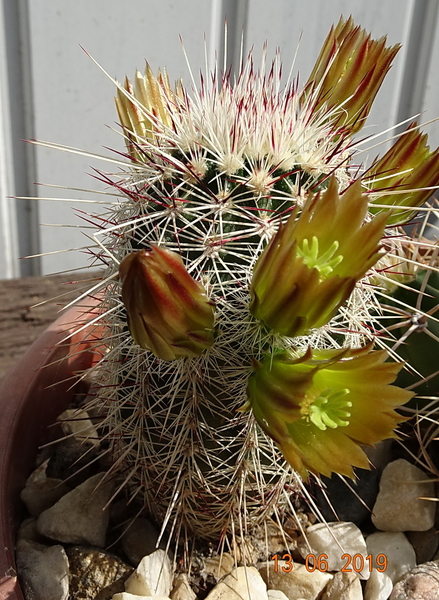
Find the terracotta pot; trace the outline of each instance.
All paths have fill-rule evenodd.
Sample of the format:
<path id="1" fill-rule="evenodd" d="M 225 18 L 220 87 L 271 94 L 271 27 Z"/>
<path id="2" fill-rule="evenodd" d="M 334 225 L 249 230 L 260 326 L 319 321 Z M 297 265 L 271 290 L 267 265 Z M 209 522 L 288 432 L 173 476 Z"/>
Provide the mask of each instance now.
<path id="1" fill-rule="evenodd" d="M 16 573 L 14 555 L 15 537 L 22 513 L 20 493 L 33 467 L 38 447 L 48 439 L 48 427 L 69 404 L 75 394 L 74 385 L 76 372 L 89 367 L 100 357 L 97 348 L 98 333 L 96 327 L 90 326 L 79 333 L 71 334 L 81 320 L 90 320 L 94 310 L 76 307 L 67 311 L 50 326 L 32 345 L 0 387 L 0 599 L 23 600 Z"/>

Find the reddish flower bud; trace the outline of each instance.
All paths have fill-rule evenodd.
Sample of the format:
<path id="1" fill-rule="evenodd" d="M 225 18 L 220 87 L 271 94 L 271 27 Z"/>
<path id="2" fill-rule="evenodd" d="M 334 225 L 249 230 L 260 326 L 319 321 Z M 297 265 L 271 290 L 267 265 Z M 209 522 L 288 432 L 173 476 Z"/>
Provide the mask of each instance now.
<path id="1" fill-rule="evenodd" d="M 387 221 L 388 225 L 400 225 L 407 222 L 417 214 L 416 207 L 420 206 L 432 196 L 434 191 L 432 188 L 439 186 L 439 147 L 432 153 L 427 144 L 428 135 L 421 133 L 416 123 L 412 123 L 405 134 L 401 135 L 389 151 L 368 170 L 364 182 L 368 189 L 372 192 L 370 202 L 370 212 L 374 214 L 385 212 L 389 215 Z M 380 205 L 387 205 L 388 209 Z"/>
<path id="2" fill-rule="evenodd" d="M 119 272 L 122 283 L 122 299 L 127 310 L 128 324 L 132 337 L 142 348 L 151 350 L 157 357 L 168 361 L 183 357 L 196 357 L 213 344 L 214 334 L 214 304 L 207 296 L 202 284 L 193 279 L 186 269 L 180 256 L 176 253 L 154 245 L 150 250 L 143 250 L 131 253 L 121 261 Z"/>
<path id="3" fill-rule="evenodd" d="M 341 127 L 351 135 L 360 130 L 364 124 L 376 95 L 400 46 L 386 47 L 386 37 L 373 41 L 365 30 L 354 24 L 352 17 L 345 21 L 342 17 L 336 27 L 332 27 L 303 92 L 303 99 L 314 111 L 324 106 L 328 114 L 328 120 L 336 127 Z"/>

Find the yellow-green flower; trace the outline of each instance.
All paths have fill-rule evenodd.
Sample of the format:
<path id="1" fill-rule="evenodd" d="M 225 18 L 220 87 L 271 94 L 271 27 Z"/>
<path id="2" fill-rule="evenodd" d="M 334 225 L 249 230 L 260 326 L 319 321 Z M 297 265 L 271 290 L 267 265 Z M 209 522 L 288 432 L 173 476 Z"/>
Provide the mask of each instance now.
<path id="1" fill-rule="evenodd" d="M 360 349 L 322 350 L 309 350 L 299 358 L 290 350 L 267 356 L 261 363 L 255 361 L 254 370 L 248 381 L 248 401 L 241 410 L 251 410 L 262 429 L 274 440 L 287 461 L 305 480 L 310 472 L 330 476 L 333 471 L 353 478 L 353 467 L 369 468 L 368 459 L 360 446 L 374 444 L 386 438 L 397 437 L 394 428 L 405 419 L 394 410 L 400 405 L 404 405 L 414 394 L 392 385 L 403 364 L 385 362 L 388 354 L 384 351 L 371 351 L 369 346 Z"/>
<path id="2" fill-rule="evenodd" d="M 132 337 L 142 348 L 151 350 L 158 358 L 168 361 L 183 357 L 196 357 L 213 344 L 214 336 L 214 313 L 213 302 L 209 300 L 201 283 L 193 279 L 187 271 L 180 256 L 176 253 L 154 245 L 150 250 L 143 250 L 131 253 L 122 260 L 119 269 L 119 273 L 122 284 L 122 299 L 127 310 L 128 324 Z"/>
<path id="3" fill-rule="evenodd" d="M 439 186 L 439 147 L 432 153 L 427 144 L 428 135 L 421 133 L 416 123 L 412 123 L 407 130 L 381 159 L 375 162 L 367 172 L 367 177 L 364 181 L 366 186 L 372 193 L 370 212 L 374 214 L 385 212 L 389 215 L 387 221 L 389 225 L 400 225 L 406 223 L 416 215 L 416 207 L 420 206 L 430 198 L 434 192 L 433 188 Z M 379 206 L 375 207 L 374 204 L 395 207 L 392 211 L 384 207 Z"/>
<path id="4" fill-rule="evenodd" d="M 367 197 L 361 193 L 361 182 L 356 182 L 340 196 L 337 190 L 337 182 L 333 177 L 326 192 L 309 197 L 299 216 L 297 209 L 293 211 L 286 224 L 281 226 L 261 255 L 255 266 L 250 287 L 251 301 L 250 312 L 274 331 L 290 337 L 304 335 L 311 329 L 323 326 L 334 316 L 340 306 L 349 296 L 357 283 L 381 256 L 379 243 L 382 237 L 387 216 L 380 215 L 368 222 L 364 222 L 368 207 Z"/>
<path id="5" fill-rule="evenodd" d="M 346 20 L 341 17 L 336 27 L 331 28 L 312 72 L 304 89 L 303 98 L 315 111 L 324 105 L 327 112 L 332 111 L 327 117 L 335 127 L 340 127 L 351 135 L 362 128 L 378 91 L 400 46 L 386 47 L 386 37 L 374 41 L 363 28 L 354 25 L 352 17 Z"/>

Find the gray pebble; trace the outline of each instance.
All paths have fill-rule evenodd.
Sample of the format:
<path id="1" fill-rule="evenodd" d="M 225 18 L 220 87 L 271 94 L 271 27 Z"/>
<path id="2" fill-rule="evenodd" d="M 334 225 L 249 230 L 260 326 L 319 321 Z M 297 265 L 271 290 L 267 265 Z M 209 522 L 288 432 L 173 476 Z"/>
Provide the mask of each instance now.
<path id="1" fill-rule="evenodd" d="M 122 538 L 122 545 L 123 549 L 133 566 L 137 567 L 143 557 L 152 553 L 156 550 L 156 545 L 159 533 L 152 523 L 146 519 L 142 518 L 137 518 L 130 523 Z M 165 549 L 163 542 L 159 547 Z"/>
<path id="2" fill-rule="evenodd" d="M 406 532 L 406 536 L 413 547 L 415 551 L 417 564 L 422 564 L 434 559 L 434 558 L 439 546 L 439 535 L 436 528 L 431 528 L 430 530 L 422 532 L 414 531 L 410 531 Z"/>
<path id="3" fill-rule="evenodd" d="M 66 600 L 69 596 L 69 562 L 63 547 L 58 545 L 48 547 L 28 540 L 20 540 L 17 544 L 17 566 L 23 591 L 27 600 Z"/>
<path id="4" fill-rule="evenodd" d="M 437 600 L 439 597 L 439 561 L 432 561 L 418 566 L 404 576 L 402 580 L 396 584 L 390 596 L 389 600 Z"/>
<path id="5" fill-rule="evenodd" d="M 43 512 L 49 508 L 67 493 L 71 490 L 63 481 L 58 479 L 47 478 L 43 480 L 35 482 L 28 482 L 20 495 L 21 499 L 24 503 L 30 515 L 37 517 Z"/>
<path id="6" fill-rule="evenodd" d="M 87 543 L 94 546 L 103 547 L 106 541 L 106 534 L 109 518 L 109 512 L 105 508 L 114 491 L 114 483 L 106 481 L 99 485 L 104 477 L 102 473 L 92 477 L 64 496 L 53 506 L 41 514 L 36 522 L 39 533 L 49 538 L 62 542 L 77 544 Z"/>
<path id="7" fill-rule="evenodd" d="M 425 531 L 433 527 L 435 512 L 435 502 L 423 498 L 435 498 L 434 485 L 425 472 L 403 459 L 399 459 L 387 465 L 383 472 L 380 483 L 380 490 L 373 509 L 372 520 L 377 529 L 390 532 Z"/>

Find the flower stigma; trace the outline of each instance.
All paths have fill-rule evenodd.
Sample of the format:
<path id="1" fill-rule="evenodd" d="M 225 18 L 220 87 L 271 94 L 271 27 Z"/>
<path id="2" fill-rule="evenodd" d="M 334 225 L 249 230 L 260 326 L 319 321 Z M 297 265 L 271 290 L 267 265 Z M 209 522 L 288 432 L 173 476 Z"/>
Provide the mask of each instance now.
<path id="1" fill-rule="evenodd" d="M 344 257 L 340 254 L 334 256 L 339 247 L 339 242 L 335 239 L 326 252 L 319 256 L 319 241 L 317 236 L 313 236 L 311 244 L 310 246 L 309 241 L 306 237 L 302 243 L 302 247 L 298 246 L 296 251 L 298 256 L 302 258 L 304 262 L 308 267 L 317 269 L 320 275 L 320 279 L 323 280 L 327 278 L 333 271 L 335 267 L 341 263 Z"/>
<path id="2" fill-rule="evenodd" d="M 303 407 L 301 412 L 304 416 L 321 430 L 325 431 L 327 427 L 334 429 L 338 427 L 343 427 L 349 425 L 348 419 L 352 414 L 345 409 L 352 407 L 352 402 L 343 398 L 351 392 L 347 388 L 333 393 L 333 390 L 329 388 L 319 394 L 307 408 Z"/>

